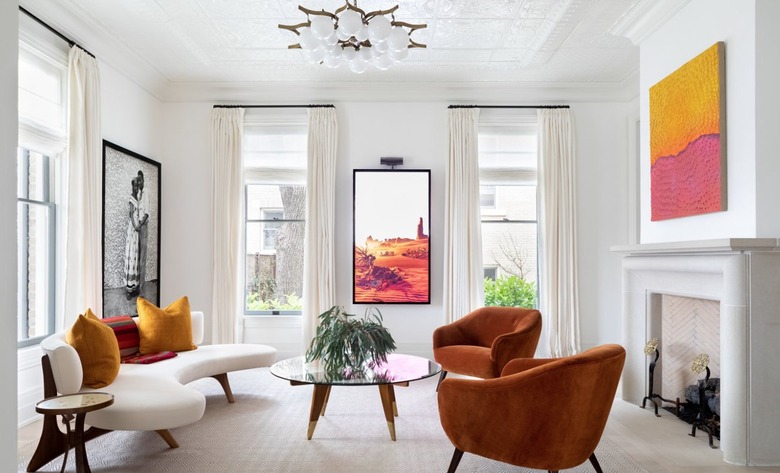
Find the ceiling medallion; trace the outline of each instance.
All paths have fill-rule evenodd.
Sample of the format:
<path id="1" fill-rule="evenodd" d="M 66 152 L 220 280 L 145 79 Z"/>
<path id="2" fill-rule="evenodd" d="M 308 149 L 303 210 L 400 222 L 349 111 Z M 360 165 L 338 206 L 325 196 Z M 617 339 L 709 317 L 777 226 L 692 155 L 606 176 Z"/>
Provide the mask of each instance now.
<path id="1" fill-rule="evenodd" d="M 302 49 L 307 59 L 313 63 L 320 63 L 330 68 L 337 68 L 345 64 L 352 72 L 359 73 L 365 72 L 371 64 L 378 69 L 384 70 L 407 57 L 411 48 L 426 48 L 426 45 L 413 41 L 409 36 L 416 30 L 426 28 L 428 24 L 412 24 L 396 20 L 394 13 L 399 7 L 397 5 L 389 9 L 366 12 L 357 6 L 357 0 L 347 2 L 333 13 L 324 10 L 316 11 L 299 5 L 298 9 L 307 14 L 307 21 L 296 25 L 278 25 L 279 28 L 291 31 L 298 35 L 299 43 L 290 45 L 288 49 Z"/>

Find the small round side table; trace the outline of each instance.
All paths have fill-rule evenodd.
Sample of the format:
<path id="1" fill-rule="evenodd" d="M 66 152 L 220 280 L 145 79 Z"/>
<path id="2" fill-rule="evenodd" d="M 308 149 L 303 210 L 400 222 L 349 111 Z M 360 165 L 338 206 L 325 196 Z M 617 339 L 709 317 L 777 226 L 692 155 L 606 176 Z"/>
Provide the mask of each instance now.
<path id="1" fill-rule="evenodd" d="M 78 393 L 53 397 L 42 400 L 36 404 L 36 412 L 46 415 L 63 416 L 62 421 L 66 428 L 66 447 L 61 472 L 64 472 L 69 449 L 72 444 L 75 450 L 76 473 L 91 473 L 88 463 L 84 441 L 84 427 L 86 413 L 104 408 L 113 404 L 115 398 L 112 394 L 101 392 L 90 392 L 88 393 Z M 75 430 L 71 431 L 70 422 L 75 414 Z"/>

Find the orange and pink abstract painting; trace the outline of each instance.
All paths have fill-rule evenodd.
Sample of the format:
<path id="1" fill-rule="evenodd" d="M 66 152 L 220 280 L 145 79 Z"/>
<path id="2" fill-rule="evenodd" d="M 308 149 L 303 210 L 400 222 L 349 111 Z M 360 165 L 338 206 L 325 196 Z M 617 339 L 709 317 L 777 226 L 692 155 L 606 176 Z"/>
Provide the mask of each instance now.
<path id="1" fill-rule="evenodd" d="M 718 42 L 649 89 L 651 174 L 651 220 L 656 221 L 726 210 L 725 141 L 725 93 L 724 42 Z"/>

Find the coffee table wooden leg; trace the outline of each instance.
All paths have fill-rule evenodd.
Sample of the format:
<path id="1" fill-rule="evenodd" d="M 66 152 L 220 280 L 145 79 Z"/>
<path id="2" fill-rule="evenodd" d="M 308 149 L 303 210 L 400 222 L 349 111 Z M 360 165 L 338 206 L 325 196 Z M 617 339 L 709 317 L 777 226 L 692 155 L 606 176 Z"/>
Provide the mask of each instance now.
<path id="1" fill-rule="evenodd" d="M 324 417 L 325 413 L 329 399 L 330 394 L 332 385 L 328 385 L 323 404 L 321 413 L 320 415 Z"/>
<path id="2" fill-rule="evenodd" d="M 307 435 L 307 441 L 312 438 L 318 420 L 324 408 L 324 404 L 327 397 L 330 386 L 326 385 L 315 384 L 313 390 L 311 407 L 310 412 L 310 420 Z"/>
<path id="3" fill-rule="evenodd" d="M 396 436 L 393 411 L 393 403 L 394 395 L 393 386 L 390 384 L 381 384 L 378 386 L 380 393 L 380 395 L 385 416 L 390 434 L 391 440 L 396 441 Z"/>
<path id="4" fill-rule="evenodd" d="M 391 383 L 389 386 L 388 384 L 392 405 L 392 410 L 394 417 L 398 417 L 398 412 L 395 394 L 394 387 Z"/>

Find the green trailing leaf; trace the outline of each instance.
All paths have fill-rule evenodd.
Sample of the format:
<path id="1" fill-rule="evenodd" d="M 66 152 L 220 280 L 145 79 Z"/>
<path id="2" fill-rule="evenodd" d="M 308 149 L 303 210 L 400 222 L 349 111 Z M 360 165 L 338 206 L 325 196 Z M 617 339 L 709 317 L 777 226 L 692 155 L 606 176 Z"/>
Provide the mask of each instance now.
<path id="1" fill-rule="evenodd" d="M 334 372 L 346 370 L 357 371 L 387 361 L 387 355 L 396 349 L 394 340 L 389 332 L 382 324 L 383 320 L 381 313 L 377 308 L 369 307 L 362 318 L 346 313 L 340 306 L 334 306 L 318 316 L 320 320 L 314 337 L 306 354 L 306 362 L 321 360 L 327 372 Z"/>

